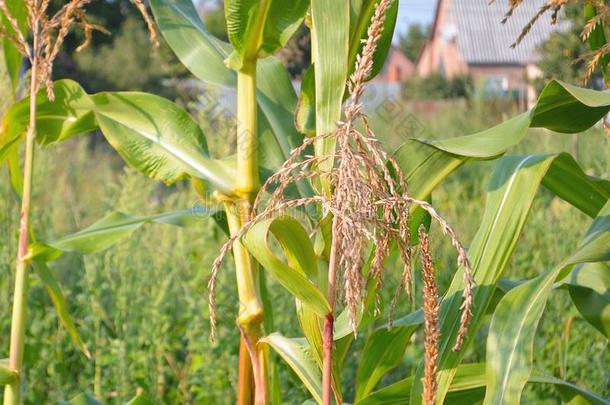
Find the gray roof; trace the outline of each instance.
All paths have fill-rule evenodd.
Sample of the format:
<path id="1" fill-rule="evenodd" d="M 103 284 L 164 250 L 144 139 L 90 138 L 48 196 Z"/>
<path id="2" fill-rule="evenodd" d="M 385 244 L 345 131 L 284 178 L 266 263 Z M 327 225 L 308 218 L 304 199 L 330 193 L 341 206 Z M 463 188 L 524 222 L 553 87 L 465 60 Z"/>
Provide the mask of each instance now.
<path id="1" fill-rule="evenodd" d="M 523 29 L 547 0 L 526 0 L 517 8 L 505 24 L 500 23 L 509 8 L 508 0 L 497 0 L 489 5 L 487 0 L 453 0 L 450 6 L 448 26 L 453 24 L 460 53 L 466 64 L 512 64 L 525 65 L 537 61 L 537 47 L 553 32 L 566 26 L 567 22 L 560 22 L 555 26 L 551 25 L 551 11 L 549 11 L 538 20 L 529 33 L 516 48 L 510 48 Z"/>

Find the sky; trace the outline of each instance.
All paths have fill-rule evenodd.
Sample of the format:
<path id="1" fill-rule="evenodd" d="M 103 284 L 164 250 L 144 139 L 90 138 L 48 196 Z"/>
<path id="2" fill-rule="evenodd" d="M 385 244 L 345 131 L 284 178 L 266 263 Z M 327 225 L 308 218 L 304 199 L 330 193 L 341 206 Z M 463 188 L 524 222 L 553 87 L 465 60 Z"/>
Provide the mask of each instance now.
<path id="1" fill-rule="evenodd" d="M 396 33 L 404 32 L 408 26 L 414 23 L 419 23 L 425 25 L 429 24 L 433 21 L 436 4 L 436 0 L 400 0 L 399 5 L 399 10 L 396 27 Z"/>

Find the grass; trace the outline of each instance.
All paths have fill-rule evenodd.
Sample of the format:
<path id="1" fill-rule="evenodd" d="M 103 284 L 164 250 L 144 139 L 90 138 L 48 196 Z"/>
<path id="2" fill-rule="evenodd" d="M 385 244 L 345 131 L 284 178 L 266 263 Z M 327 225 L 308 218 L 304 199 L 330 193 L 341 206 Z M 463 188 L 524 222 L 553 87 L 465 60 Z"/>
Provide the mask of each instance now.
<path id="1" fill-rule="evenodd" d="M 99 254 L 83 257 L 68 254 L 51 267 L 61 280 L 78 327 L 95 359 L 88 362 L 73 345 L 59 324 L 43 286 L 32 278 L 26 357 L 26 404 L 53 403 L 87 390 L 111 405 L 131 398 L 139 388 L 159 403 L 234 404 L 238 334 L 235 325 L 236 308 L 232 264 L 229 260 L 222 271 L 219 294 L 219 345 L 208 342 L 207 281 L 210 267 L 224 237 L 211 220 L 204 219 L 186 230 L 156 225 L 143 228 L 122 244 Z M 36 205 L 32 220 L 45 240 L 85 227 L 105 214 L 113 207 L 130 214 L 147 214 L 191 207 L 197 199 L 189 184 L 178 184 L 169 188 L 155 184 L 135 172 L 123 168 L 120 160 L 101 143 L 80 137 L 38 155 L 35 177 Z M 554 291 L 543 318 L 536 343 L 536 367 L 589 387 L 604 397 L 610 397 L 610 375 L 604 366 L 610 363 L 610 352 L 605 339 L 576 314 L 565 291 Z M 560 262 L 577 243 L 591 220 L 542 189 L 508 270 L 510 278 L 530 278 Z M 482 215 L 487 180 L 493 163 L 484 161 L 464 168 L 454 175 L 434 194 L 435 205 L 454 224 L 465 243 L 471 241 Z M 576 145 L 572 137 L 535 130 L 514 152 L 540 153 L 577 150 L 580 163 L 590 174 L 608 176 L 607 137 L 598 128 L 579 137 Z M 9 189 L 5 172 L 1 174 L 0 221 L 5 226 L 0 233 L 0 266 L 6 276 L 0 279 L 0 328 L 0 356 L 7 357 L 10 304 L 17 229 L 17 206 Z M 415 117 L 421 125 L 418 137 L 444 137 L 471 132 L 501 121 L 503 113 L 474 106 L 445 112 L 441 118 L 422 115 Z M 276 327 L 289 336 L 297 332 L 291 298 L 271 283 Z M 301 403 L 307 396 L 287 367 L 280 367 L 285 403 Z M 542 386 L 528 387 L 523 403 L 558 404 L 556 393 Z M 421 344 L 409 347 L 404 363 L 386 382 L 399 378 L 421 359 Z M 376 118 L 377 134 L 386 134 L 388 146 L 401 143 L 393 123 Z M 454 259 L 452 249 L 444 243 L 436 250 L 438 268 L 450 270 Z M 468 350 L 467 361 L 481 361 L 486 349 L 481 343 Z M 354 367 L 346 372 L 347 381 L 354 376 L 358 357 L 351 355 L 348 360 Z M 212 147 L 224 148 L 218 137 L 210 136 Z M 397 314 L 409 310 L 405 302 Z M 393 282 L 387 280 L 388 297 Z M 363 339 L 359 339 L 355 347 L 362 347 Z M 565 331 L 570 318 L 569 337 Z"/>

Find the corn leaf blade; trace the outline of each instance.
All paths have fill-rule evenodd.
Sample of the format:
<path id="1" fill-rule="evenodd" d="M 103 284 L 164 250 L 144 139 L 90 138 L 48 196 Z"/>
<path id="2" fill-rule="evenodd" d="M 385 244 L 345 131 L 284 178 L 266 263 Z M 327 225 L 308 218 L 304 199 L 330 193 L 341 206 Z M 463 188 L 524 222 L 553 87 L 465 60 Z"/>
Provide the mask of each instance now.
<path id="1" fill-rule="evenodd" d="M 296 0 L 288 2 L 280 0 L 226 0 L 225 5 L 225 12 L 227 24 L 227 35 L 235 50 L 235 54 L 230 57 L 233 65 L 236 69 L 240 69 L 245 60 L 252 60 L 272 54 L 284 46 L 300 26 L 309 5 L 309 0 Z"/>
<path id="2" fill-rule="evenodd" d="M 301 380 L 304 385 L 318 404 L 322 403 L 322 387 L 321 383 L 322 377 L 320 372 L 315 362 L 312 358 L 306 343 L 301 339 L 292 339 L 285 337 L 278 333 L 274 333 L 261 339 L 260 342 L 265 343 L 272 347 L 284 360 Z"/>
<path id="3" fill-rule="evenodd" d="M 487 391 L 484 404 L 511 404 L 520 402 L 521 393 L 532 370 L 534 336 L 548 298 L 556 279 L 578 264 L 610 261 L 610 221 L 607 216 L 610 212 L 609 202 L 594 222 L 583 243 L 575 253 L 554 269 L 509 291 L 498 304 L 493 316 L 487 341 L 486 370 Z"/>
<path id="4" fill-rule="evenodd" d="M 448 393 L 445 404 L 450 405 L 458 405 L 476 403 L 482 400 L 485 395 L 485 363 L 460 364 Z M 608 405 L 608 401 L 584 388 L 552 376 L 534 369 L 528 380 L 528 384 L 552 384 L 566 402 L 577 398 L 594 405 Z M 404 394 L 410 390 L 413 380 L 411 376 L 372 393 L 363 399 L 356 402 L 356 405 L 407 405 L 411 403 L 409 397 Z"/>
<path id="5" fill-rule="evenodd" d="M 261 265 L 269 273 L 296 298 L 320 316 L 326 315 L 330 310 L 330 306 L 321 290 L 316 287 L 308 277 L 316 260 L 311 243 L 301 225 L 291 217 L 285 216 L 274 219 L 262 221 L 251 228 L 243 237 L 242 241 L 250 253 Z M 289 260 L 288 265 L 273 253 L 268 243 L 269 234 L 274 235 L 281 245 Z M 303 266 L 304 262 L 295 265 L 296 261 L 306 259 L 310 267 Z"/>
<path id="6" fill-rule="evenodd" d="M 30 249 L 33 258 L 42 261 L 48 261 L 55 260 L 65 252 L 75 252 L 85 254 L 90 254 L 104 250 L 131 234 L 144 225 L 151 223 L 164 224 L 178 226 L 185 226 L 204 216 L 214 215 L 214 211 L 199 211 L 195 212 L 191 209 L 147 216 L 132 216 L 119 212 L 113 212 L 84 229 L 51 242 L 43 243 L 38 242 L 31 245 Z"/>
<path id="7" fill-rule="evenodd" d="M 508 156 L 499 160 L 490 180 L 486 207 L 481 225 L 469 249 L 469 253 L 477 286 L 474 292 L 474 313 L 466 343 L 470 342 L 477 327 L 492 297 L 496 284 L 503 273 L 523 229 L 536 192 L 547 173 L 557 173 L 550 169 L 554 163 L 569 158 L 566 154 L 549 155 Z M 438 401 L 443 401 L 464 351 L 456 352 L 450 351 L 459 328 L 462 282 L 462 269 L 457 273 L 442 302 L 440 315 L 441 331 L 441 340 L 439 348 L 439 382 Z M 418 403 L 421 399 L 421 383 L 418 379 L 423 371 L 421 365 L 416 374 L 411 395 L 411 402 Z M 576 194 L 581 187 L 587 188 L 587 184 L 573 186 Z M 599 200 L 607 199 L 607 195 L 602 195 Z M 593 190 L 604 194 L 605 190 L 594 190 Z M 601 210 L 602 206 L 598 206 L 597 211 Z"/>

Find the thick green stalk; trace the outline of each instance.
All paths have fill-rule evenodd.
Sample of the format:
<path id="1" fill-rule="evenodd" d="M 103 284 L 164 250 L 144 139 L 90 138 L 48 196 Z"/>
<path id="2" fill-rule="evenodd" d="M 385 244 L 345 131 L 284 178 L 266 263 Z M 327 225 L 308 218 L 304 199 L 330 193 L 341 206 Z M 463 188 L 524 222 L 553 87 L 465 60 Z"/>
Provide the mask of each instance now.
<path id="1" fill-rule="evenodd" d="M 250 202 L 252 202 L 260 185 L 258 161 L 257 112 L 256 89 L 256 60 L 245 62 L 243 67 L 238 73 L 237 128 L 237 166 L 238 170 L 237 189 L 238 195 Z"/>
<path id="2" fill-rule="evenodd" d="M 29 264 L 28 251 L 28 238 L 33 174 L 36 131 L 36 98 L 37 78 L 37 62 L 34 55 L 31 69 L 30 100 L 30 111 L 29 124 L 26 136 L 25 157 L 23 177 L 22 203 L 20 215 L 19 237 L 13 303 L 10 342 L 9 367 L 17 373 L 19 377 L 15 382 L 6 386 L 4 394 L 4 405 L 19 405 L 21 393 L 21 380 L 23 368 L 23 360 L 25 337 L 28 281 L 28 268 Z M 37 27 L 33 27 L 34 37 L 33 54 L 36 55 L 37 47 Z"/>
<path id="3" fill-rule="evenodd" d="M 260 297 L 257 268 L 245 247 L 236 241 L 233 250 L 235 261 L 239 300 L 239 310 L 238 323 L 242 336 L 240 352 L 238 391 L 238 403 L 242 405 L 251 404 L 254 397 L 254 404 L 262 405 L 267 403 L 267 375 L 265 355 L 258 345 L 258 341 L 262 336 L 263 308 Z M 256 94 L 256 60 L 246 61 L 238 74 L 237 131 L 237 162 L 238 174 L 236 195 L 237 199 L 225 204 L 231 234 L 236 234 L 251 217 L 251 207 L 260 185 L 258 161 L 257 107 Z M 251 390 L 253 383 L 255 388 L 253 396 Z M 244 358 L 249 354 L 250 359 Z"/>

